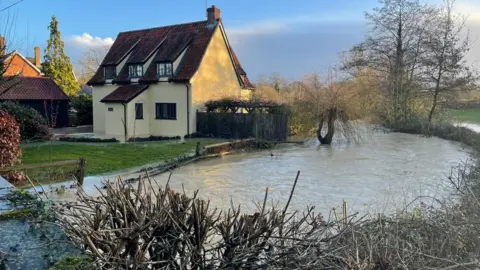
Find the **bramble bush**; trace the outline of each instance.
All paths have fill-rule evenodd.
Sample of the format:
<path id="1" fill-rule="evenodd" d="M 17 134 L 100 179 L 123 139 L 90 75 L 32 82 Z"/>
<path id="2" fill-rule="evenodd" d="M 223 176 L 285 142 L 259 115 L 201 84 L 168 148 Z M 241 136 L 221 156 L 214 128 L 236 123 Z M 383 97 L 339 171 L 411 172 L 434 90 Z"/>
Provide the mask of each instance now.
<path id="1" fill-rule="evenodd" d="M 52 133 L 48 127 L 46 119 L 39 114 L 35 109 L 13 102 L 4 102 L 0 104 L 0 109 L 2 109 L 8 113 L 13 116 L 18 123 L 22 142 L 31 141 L 37 141 L 48 140 L 52 137 Z"/>

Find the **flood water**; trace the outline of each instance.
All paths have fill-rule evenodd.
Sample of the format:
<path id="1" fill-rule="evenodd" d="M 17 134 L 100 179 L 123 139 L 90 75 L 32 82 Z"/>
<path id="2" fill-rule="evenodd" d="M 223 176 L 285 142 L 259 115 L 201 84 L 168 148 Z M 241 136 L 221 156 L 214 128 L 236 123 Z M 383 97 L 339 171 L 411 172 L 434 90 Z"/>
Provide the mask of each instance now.
<path id="1" fill-rule="evenodd" d="M 215 206 L 222 208 L 230 206 L 231 199 L 236 204 L 241 204 L 253 211 L 255 201 L 263 200 L 265 188 L 269 187 L 269 198 L 275 202 L 286 203 L 297 172 L 301 172 L 291 205 L 292 209 L 302 210 L 307 205 L 315 206 L 317 210 L 327 215 L 332 207 L 340 207 L 344 199 L 347 203 L 350 211 L 387 213 L 403 207 L 418 196 L 434 196 L 438 198 L 450 194 L 450 189 L 446 175 L 450 172 L 450 168 L 469 158 L 468 151 L 461 144 L 436 138 L 426 138 L 415 135 L 369 131 L 364 134 L 360 143 L 348 143 L 344 141 L 337 141 L 331 146 L 321 146 L 313 139 L 304 145 L 281 146 L 271 151 L 252 152 L 225 156 L 194 163 L 175 170 L 170 181 L 170 187 L 180 190 L 184 187 L 188 193 L 198 189 L 200 197 L 210 199 Z M 101 179 L 97 177 L 88 177 L 85 188 L 88 193 L 95 194 L 96 190 L 92 184 L 100 185 Z M 166 185 L 168 174 L 155 176 L 155 180 L 162 185 Z"/>

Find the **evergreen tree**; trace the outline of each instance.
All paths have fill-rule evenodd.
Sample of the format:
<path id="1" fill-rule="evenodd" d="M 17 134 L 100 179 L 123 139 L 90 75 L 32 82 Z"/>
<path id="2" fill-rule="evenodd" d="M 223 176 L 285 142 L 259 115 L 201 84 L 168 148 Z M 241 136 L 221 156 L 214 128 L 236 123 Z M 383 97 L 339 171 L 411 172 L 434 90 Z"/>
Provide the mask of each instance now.
<path id="1" fill-rule="evenodd" d="M 50 37 L 47 43 L 47 47 L 45 50 L 44 63 L 42 63 L 42 70 L 45 75 L 53 79 L 57 85 L 59 85 L 68 96 L 76 96 L 80 88 L 78 83 L 75 78 L 73 71 L 73 67 L 68 56 L 64 52 L 64 44 L 61 38 L 61 34 L 58 28 L 58 22 L 55 16 L 52 16 L 52 20 L 48 28 L 50 31 Z"/>

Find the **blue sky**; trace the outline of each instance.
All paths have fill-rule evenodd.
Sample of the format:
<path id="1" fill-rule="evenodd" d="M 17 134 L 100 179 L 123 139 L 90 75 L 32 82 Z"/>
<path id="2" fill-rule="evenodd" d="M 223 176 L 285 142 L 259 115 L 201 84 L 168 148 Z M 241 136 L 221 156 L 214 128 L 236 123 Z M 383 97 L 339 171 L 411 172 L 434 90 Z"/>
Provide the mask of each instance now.
<path id="1" fill-rule="evenodd" d="M 338 62 L 338 53 L 346 50 L 363 38 L 366 30 L 363 13 L 370 10 L 377 4 L 377 0 L 308 0 L 294 1 L 272 0 L 244 0 L 240 1 L 224 0 L 207 0 L 208 5 L 214 4 L 221 9 L 221 14 L 230 40 L 250 78 L 255 81 L 261 76 L 277 72 L 288 78 L 299 78 L 305 74 L 313 72 L 319 72 Z M 44 49 L 48 38 L 47 27 L 53 14 L 57 16 L 67 52 L 75 66 L 82 53 L 90 48 L 111 44 L 118 32 L 200 20 L 205 19 L 205 0 L 178 0 L 174 1 L 156 0 L 83 0 L 79 1 L 67 0 L 25 0 L 6 11 L 0 13 L 0 20 L 4 26 L 6 18 L 13 19 L 15 31 L 8 34 L 12 44 L 24 54 L 29 56 L 33 55 L 33 47 L 37 45 Z M 480 10 L 480 0 L 460 0 L 463 10 Z M 19 0 L 0 0 L 1 9 Z"/>

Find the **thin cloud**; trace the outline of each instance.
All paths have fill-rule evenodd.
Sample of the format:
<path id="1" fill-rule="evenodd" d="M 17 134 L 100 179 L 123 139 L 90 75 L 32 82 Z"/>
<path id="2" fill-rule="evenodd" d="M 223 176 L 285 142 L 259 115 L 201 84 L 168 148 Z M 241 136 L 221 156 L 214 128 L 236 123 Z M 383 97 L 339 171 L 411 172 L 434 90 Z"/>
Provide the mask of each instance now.
<path id="1" fill-rule="evenodd" d="M 287 32 L 288 31 L 293 31 L 297 28 L 304 26 L 323 24 L 334 24 L 355 21 L 359 21 L 363 19 L 363 17 L 345 12 L 341 14 L 336 13 L 335 16 L 324 14 L 316 14 L 292 16 L 287 18 L 259 21 L 245 25 L 234 27 L 227 27 L 227 32 L 229 37 L 234 44 L 247 38 L 262 35 L 269 35 Z"/>
<path id="2" fill-rule="evenodd" d="M 69 40 L 72 45 L 78 47 L 86 48 L 99 47 L 108 47 L 112 45 L 114 41 L 113 38 L 109 37 L 105 38 L 98 37 L 94 37 L 91 35 L 87 33 L 83 33 L 82 35 L 75 35 L 70 37 Z"/>
<path id="3" fill-rule="evenodd" d="M 475 3 L 471 1 L 463 1 L 455 5 L 455 11 L 468 17 L 467 19 L 469 22 L 473 22 L 477 23 L 480 22 L 480 5 L 479 3 Z"/>
<path id="4" fill-rule="evenodd" d="M 234 36 L 243 36 L 247 35 L 249 36 L 254 35 L 269 34 L 276 33 L 280 32 L 284 30 L 288 27 L 286 23 L 271 21 L 264 21 L 241 27 L 235 27 L 227 29 L 229 35 Z"/>

